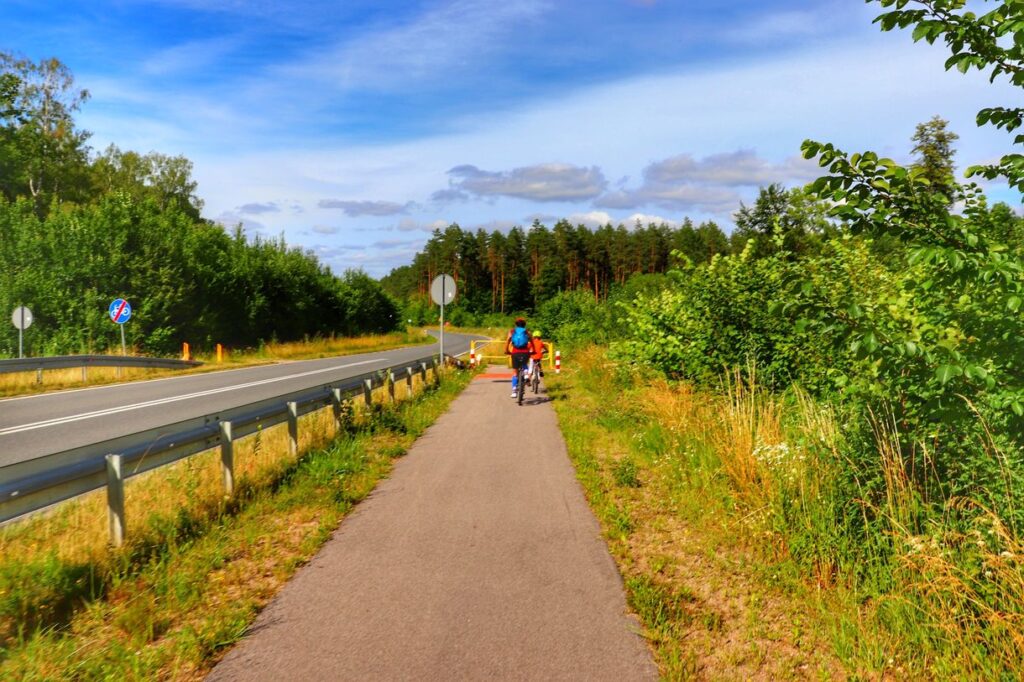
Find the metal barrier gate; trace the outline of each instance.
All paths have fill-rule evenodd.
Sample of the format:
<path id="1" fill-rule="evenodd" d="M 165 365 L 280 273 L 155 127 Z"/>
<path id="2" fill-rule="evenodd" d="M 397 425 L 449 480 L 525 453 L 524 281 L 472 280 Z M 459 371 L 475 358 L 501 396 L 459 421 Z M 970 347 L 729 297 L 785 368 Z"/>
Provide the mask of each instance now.
<path id="1" fill-rule="evenodd" d="M 485 363 L 496 364 L 504 364 L 511 368 L 511 358 L 505 351 L 507 341 L 498 339 L 490 339 L 485 341 L 471 341 L 470 348 L 470 363 L 474 366 Z M 554 345 L 550 342 L 542 342 L 548 352 L 543 361 L 545 367 L 559 371 L 561 363 L 560 351 L 556 351 Z"/>

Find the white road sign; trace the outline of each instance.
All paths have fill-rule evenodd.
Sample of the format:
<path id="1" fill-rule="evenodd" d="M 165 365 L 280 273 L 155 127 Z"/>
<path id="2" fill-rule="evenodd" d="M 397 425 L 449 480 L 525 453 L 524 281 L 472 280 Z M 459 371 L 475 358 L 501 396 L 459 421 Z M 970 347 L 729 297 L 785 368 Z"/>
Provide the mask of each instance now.
<path id="1" fill-rule="evenodd" d="M 15 327 L 20 330 L 24 330 L 31 326 L 33 319 L 33 315 L 30 309 L 21 305 L 13 311 L 12 317 L 12 321 Z"/>
<path id="2" fill-rule="evenodd" d="M 450 275 L 442 274 L 434 278 L 431 285 L 431 297 L 434 302 L 439 305 L 449 305 L 453 300 L 456 293 L 456 285 L 455 281 Z"/>

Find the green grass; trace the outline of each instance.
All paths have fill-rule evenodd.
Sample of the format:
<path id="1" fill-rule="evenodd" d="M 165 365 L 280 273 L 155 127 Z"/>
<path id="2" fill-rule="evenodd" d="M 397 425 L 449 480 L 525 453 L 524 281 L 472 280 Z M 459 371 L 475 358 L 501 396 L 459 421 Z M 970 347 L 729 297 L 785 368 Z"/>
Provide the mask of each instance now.
<path id="1" fill-rule="evenodd" d="M 337 438 L 295 460 L 279 460 L 260 475 L 243 482 L 235 501 L 152 515 L 135 528 L 124 551 L 95 553 L 73 561 L 56 550 L 37 549 L 33 557 L 24 530 L 11 543 L 23 550 L 21 557 L 6 552 L 0 562 L 0 634 L 0 679 L 42 680 L 63 679 L 200 679 L 225 650 L 237 641 L 262 607 L 297 568 L 310 559 L 350 509 L 372 491 L 377 481 L 390 470 L 393 458 L 403 456 L 416 438 L 442 413 L 469 381 L 469 373 L 451 372 L 438 388 L 430 388 L 418 398 L 382 407 L 353 419 L 351 427 Z M 61 538 L 47 526 L 48 540 L 59 546 Z"/>
<path id="2" fill-rule="evenodd" d="M 851 444 L 846 437 L 850 419 L 796 391 L 777 396 L 731 379 L 722 391 L 698 391 L 686 385 L 632 374 L 610 363 L 598 348 L 576 354 L 573 365 L 549 383 L 569 452 L 625 580 L 631 606 L 642 619 L 666 679 L 729 678 L 1024 679 L 1024 545 L 1008 525 L 970 499 L 949 499 L 938 513 L 926 509 L 898 451 L 885 441 Z M 873 448 L 859 455 L 877 469 L 883 488 L 868 492 L 852 472 L 849 456 L 852 447 Z"/>
<path id="3" fill-rule="evenodd" d="M 653 412 L 647 385 L 616 373 L 599 353 L 576 353 L 572 368 L 549 380 L 548 385 L 577 475 L 602 526 L 611 551 L 623 576 L 629 605 L 640 619 L 665 679 L 744 679 L 749 678 L 798 679 L 835 678 L 842 670 L 830 648 L 825 624 L 816 621 L 818 613 L 799 589 L 794 591 L 765 575 L 746 534 L 730 516 L 736 503 L 725 476 L 708 469 L 721 459 L 694 433 L 681 433 L 678 419 Z M 607 392 L 610 373 L 615 377 L 615 392 Z"/>

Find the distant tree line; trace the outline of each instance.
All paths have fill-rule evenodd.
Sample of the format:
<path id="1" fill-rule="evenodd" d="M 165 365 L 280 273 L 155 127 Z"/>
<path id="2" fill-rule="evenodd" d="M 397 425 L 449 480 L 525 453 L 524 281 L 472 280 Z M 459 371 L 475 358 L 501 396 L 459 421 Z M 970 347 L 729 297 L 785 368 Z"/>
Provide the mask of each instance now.
<path id="1" fill-rule="evenodd" d="M 822 205 L 811 201 L 802 189 L 788 190 L 777 184 L 764 189 L 754 206 L 741 206 L 735 217 L 736 227 L 729 237 L 713 220 L 698 224 L 687 218 L 678 227 L 663 223 L 607 224 L 594 228 L 560 219 L 551 229 L 537 220 L 527 228 L 513 227 L 509 232 L 462 229 L 457 223 L 435 231 L 411 264 L 394 269 L 381 281 L 390 294 L 407 302 L 406 315 L 422 323 L 436 316 L 429 303 L 429 284 L 438 273 L 452 274 L 460 289 L 452 314 L 463 321 L 535 310 L 558 293 L 579 290 L 587 292 L 598 302 L 606 301 L 634 275 L 661 274 L 683 263 L 708 263 L 716 256 L 740 253 L 752 236 L 773 234 L 777 220 L 782 222 L 787 242 L 781 247 L 802 252 L 818 248 L 831 228 Z M 776 248 L 767 241 L 761 250 Z"/>
<path id="2" fill-rule="evenodd" d="M 309 252 L 287 246 L 282 239 L 247 238 L 239 227 L 229 234 L 220 225 L 203 219 L 191 162 L 186 157 L 125 151 L 113 145 L 97 155 L 88 145 L 89 134 L 75 126 L 74 115 L 90 95 L 76 88 L 70 70 L 55 58 L 35 63 L 0 51 L 0 313 L 5 319 L 17 304 L 30 306 L 36 319 L 25 339 L 35 354 L 101 351 L 116 344 L 120 336 L 105 314 L 111 299 L 128 298 L 135 310 L 126 330 L 130 343 L 150 352 L 171 353 L 183 342 L 251 346 L 265 340 L 292 340 L 311 335 L 357 334 L 390 330 L 400 322 L 399 309 L 375 280 L 356 270 L 337 278 Z M 0 324 L 0 356 L 17 351 L 17 332 L 8 321 Z"/>

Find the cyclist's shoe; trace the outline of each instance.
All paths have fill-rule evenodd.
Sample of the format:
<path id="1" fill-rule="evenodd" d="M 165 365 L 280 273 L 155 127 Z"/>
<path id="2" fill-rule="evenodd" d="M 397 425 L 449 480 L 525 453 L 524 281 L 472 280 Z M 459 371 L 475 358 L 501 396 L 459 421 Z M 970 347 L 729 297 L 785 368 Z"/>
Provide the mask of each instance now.
<path id="1" fill-rule="evenodd" d="M 513 390 L 511 394 L 512 399 L 517 397 L 517 391 Z"/>

